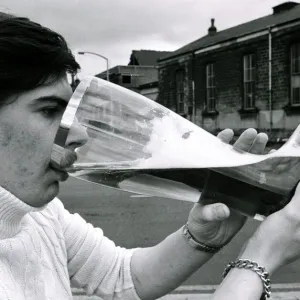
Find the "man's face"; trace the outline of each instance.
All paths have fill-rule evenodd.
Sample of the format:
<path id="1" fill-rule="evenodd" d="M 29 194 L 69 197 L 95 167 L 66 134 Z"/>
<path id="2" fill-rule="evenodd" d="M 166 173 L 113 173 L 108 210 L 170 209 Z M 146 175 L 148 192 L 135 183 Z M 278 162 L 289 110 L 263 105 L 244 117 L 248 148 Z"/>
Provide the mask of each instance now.
<path id="1" fill-rule="evenodd" d="M 72 90 L 66 78 L 63 78 L 54 83 L 42 86 L 28 92 L 12 97 L 12 102 L 0 108 L 0 185 L 9 191 L 21 200 L 29 205 L 37 207 L 45 204 L 52 200 L 59 193 L 59 181 L 65 181 L 67 178 L 67 173 L 54 169 L 50 164 L 51 153 L 55 137 L 59 127 L 62 116 L 72 94 Z M 70 141 L 67 141 L 68 155 L 71 157 L 64 160 L 72 164 L 76 156 L 74 153 L 75 148 L 85 143 L 87 139 L 83 132 L 81 136 L 70 136 Z"/>

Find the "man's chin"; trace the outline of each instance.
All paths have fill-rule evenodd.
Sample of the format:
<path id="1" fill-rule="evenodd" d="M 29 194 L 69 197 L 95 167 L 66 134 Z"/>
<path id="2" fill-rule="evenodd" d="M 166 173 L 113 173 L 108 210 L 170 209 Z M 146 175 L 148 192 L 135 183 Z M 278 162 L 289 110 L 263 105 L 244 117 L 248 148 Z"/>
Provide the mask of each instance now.
<path id="1" fill-rule="evenodd" d="M 47 198 L 47 202 L 49 202 L 53 200 L 59 193 L 59 189 L 60 185 L 59 181 L 55 181 L 51 186 L 50 185 L 45 195 L 45 198 Z"/>
<path id="2" fill-rule="evenodd" d="M 40 207 L 45 205 L 49 203 L 58 195 L 59 191 L 59 183 L 60 182 L 56 181 L 49 185 L 47 189 L 39 200 L 35 203 L 34 204 L 35 207 Z"/>

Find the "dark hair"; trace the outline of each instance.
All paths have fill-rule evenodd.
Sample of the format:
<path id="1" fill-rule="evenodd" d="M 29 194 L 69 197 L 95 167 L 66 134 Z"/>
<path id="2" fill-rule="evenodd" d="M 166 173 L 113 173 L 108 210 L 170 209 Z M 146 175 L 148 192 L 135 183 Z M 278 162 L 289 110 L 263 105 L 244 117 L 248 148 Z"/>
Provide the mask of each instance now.
<path id="1" fill-rule="evenodd" d="M 7 97 L 16 93 L 30 90 L 49 82 L 53 82 L 60 78 L 67 73 L 75 75 L 80 68 L 67 44 L 65 40 L 61 35 L 26 18 L 22 18 L 11 15 L 0 13 L 0 103 Z"/>

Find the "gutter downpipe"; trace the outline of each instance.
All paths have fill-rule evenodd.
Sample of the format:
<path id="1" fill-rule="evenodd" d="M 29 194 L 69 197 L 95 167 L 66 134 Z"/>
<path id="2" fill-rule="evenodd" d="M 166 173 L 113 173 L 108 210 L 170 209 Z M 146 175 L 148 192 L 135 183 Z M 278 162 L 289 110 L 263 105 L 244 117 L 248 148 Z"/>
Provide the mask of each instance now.
<path id="1" fill-rule="evenodd" d="M 193 79 L 192 83 L 192 87 L 193 99 L 193 123 L 197 122 L 196 121 L 196 114 L 195 99 L 195 82 Z"/>
<path id="2" fill-rule="evenodd" d="M 273 125 L 273 115 L 272 90 L 272 28 L 270 25 L 268 28 L 268 39 L 269 43 L 268 47 L 269 53 L 269 112 L 270 122 L 269 126 L 270 134 L 272 133 Z"/>
<path id="3" fill-rule="evenodd" d="M 193 106 L 192 115 L 192 122 L 195 123 L 196 123 L 196 112 L 195 95 L 195 54 L 196 53 L 192 52 L 192 108 Z"/>

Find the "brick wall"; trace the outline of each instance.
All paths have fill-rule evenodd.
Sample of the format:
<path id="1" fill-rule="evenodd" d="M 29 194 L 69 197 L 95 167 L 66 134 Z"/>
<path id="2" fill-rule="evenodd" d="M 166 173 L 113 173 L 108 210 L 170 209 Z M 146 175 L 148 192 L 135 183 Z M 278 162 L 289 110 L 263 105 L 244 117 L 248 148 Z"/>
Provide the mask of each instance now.
<path id="1" fill-rule="evenodd" d="M 174 61 L 169 62 L 161 64 L 159 68 L 159 91 L 158 102 L 171 109 L 177 113 L 176 96 L 176 70 L 184 70 L 185 77 L 184 88 L 186 100 L 191 106 L 193 100 L 192 79 L 192 60 L 190 55 L 179 58 Z"/>
<path id="2" fill-rule="evenodd" d="M 196 121 L 199 125 L 212 132 L 218 131 L 224 128 L 229 127 L 238 130 L 250 127 L 259 127 L 258 117 L 258 113 L 242 114 L 238 111 L 242 109 L 243 91 L 243 56 L 247 54 L 253 53 L 256 59 L 256 63 L 258 67 L 256 71 L 256 105 L 259 110 L 266 110 L 268 105 L 268 39 L 265 37 L 258 40 L 229 46 L 218 51 L 213 51 L 196 55 L 194 62 L 195 86 L 195 97 L 197 112 L 197 117 Z M 214 63 L 216 87 L 216 111 L 219 113 L 215 115 L 204 113 L 206 94 L 206 81 L 205 68 L 208 63 Z"/>

